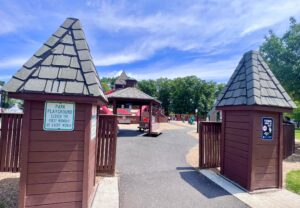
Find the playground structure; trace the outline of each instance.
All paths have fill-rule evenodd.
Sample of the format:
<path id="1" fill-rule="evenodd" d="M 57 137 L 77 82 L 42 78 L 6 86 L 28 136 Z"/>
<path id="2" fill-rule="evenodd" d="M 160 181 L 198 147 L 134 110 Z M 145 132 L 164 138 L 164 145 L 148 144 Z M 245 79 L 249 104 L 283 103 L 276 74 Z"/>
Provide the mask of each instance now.
<path id="1" fill-rule="evenodd" d="M 134 87 L 126 87 L 128 88 L 121 89 L 107 95 L 108 100 L 111 105 L 112 103 L 113 109 L 113 114 L 117 115 L 117 110 L 119 105 L 120 106 L 125 105 L 129 103 L 133 106 L 139 106 L 139 123 L 141 128 L 140 129 L 148 130 L 148 135 L 158 135 L 161 133 L 159 128 L 158 127 L 158 123 L 153 113 L 158 111 L 153 111 L 153 109 L 160 109 L 161 103 L 157 100 Z M 144 109 L 148 109 L 148 114 L 149 119 L 147 121 L 146 117 L 145 112 L 142 112 L 142 106 L 146 106 L 145 105 L 149 107 Z M 144 124 L 148 122 L 148 125 Z M 144 120 L 141 119 L 144 118 Z"/>

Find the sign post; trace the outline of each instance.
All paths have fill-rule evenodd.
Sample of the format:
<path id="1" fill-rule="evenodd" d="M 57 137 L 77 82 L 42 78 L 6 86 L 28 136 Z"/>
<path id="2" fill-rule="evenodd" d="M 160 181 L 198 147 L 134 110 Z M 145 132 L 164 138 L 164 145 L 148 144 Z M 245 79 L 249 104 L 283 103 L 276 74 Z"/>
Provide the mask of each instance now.
<path id="1" fill-rule="evenodd" d="M 196 118 L 197 130 L 197 134 L 199 131 L 199 122 L 198 113 L 198 109 L 195 109 Z"/>

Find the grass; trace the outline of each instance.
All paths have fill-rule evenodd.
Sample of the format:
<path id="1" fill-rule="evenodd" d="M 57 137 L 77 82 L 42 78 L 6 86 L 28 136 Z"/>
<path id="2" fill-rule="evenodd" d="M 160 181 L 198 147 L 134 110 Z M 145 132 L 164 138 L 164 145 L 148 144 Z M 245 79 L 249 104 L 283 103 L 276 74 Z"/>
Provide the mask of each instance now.
<path id="1" fill-rule="evenodd" d="M 293 170 L 295 171 L 291 171 L 287 173 L 286 180 L 286 188 L 291 191 L 295 193 L 300 195 L 300 170 Z"/>
<path id="2" fill-rule="evenodd" d="M 300 128 L 296 128 L 295 132 L 295 136 L 296 140 L 299 140 L 300 142 Z"/>

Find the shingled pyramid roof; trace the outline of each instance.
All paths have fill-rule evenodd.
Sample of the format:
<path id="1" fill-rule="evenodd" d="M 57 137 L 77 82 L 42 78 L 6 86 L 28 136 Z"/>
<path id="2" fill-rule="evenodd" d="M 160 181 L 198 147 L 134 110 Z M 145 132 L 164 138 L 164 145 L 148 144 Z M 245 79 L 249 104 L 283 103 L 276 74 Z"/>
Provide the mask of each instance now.
<path id="1" fill-rule="evenodd" d="M 74 18 L 67 18 L 63 24 L 58 29 L 48 40 L 23 66 L 4 87 L 5 90 L 9 92 L 25 93 L 43 93 L 67 95 L 79 95 L 99 97 L 107 101 L 102 89 L 97 71 L 94 65 L 86 39 L 79 20 Z"/>
<path id="2" fill-rule="evenodd" d="M 142 100 L 153 101 L 157 103 L 160 103 L 160 101 L 159 101 L 147 94 L 136 88 L 132 87 L 126 87 L 128 88 L 121 89 L 116 91 L 112 93 L 107 95 L 107 97 L 110 101 L 111 98 L 114 98 L 129 99 Z"/>
<path id="3" fill-rule="evenodd" d="M 120 76 L 116 79 L 115 84 L 122 85 L 126 85 L 126 80 L 131 79 L 133 79 L 128 76 L 127 75 L 125 71 L 123 70 Z"/>
<path id="4" fill-rule="evenodd" d="M 254 51 L 250 51 L 245 53 L 243 57 L 239 63 L 228 83 L 218 98 L 216 105 L 217 107 L 226 106 L 230 106 L 245 105 L 249 106 L 254 105 L 269 106 L 273 106 L 287 108 L 295 108 L 296 106 L 274 75 L 258 52 Z"/>

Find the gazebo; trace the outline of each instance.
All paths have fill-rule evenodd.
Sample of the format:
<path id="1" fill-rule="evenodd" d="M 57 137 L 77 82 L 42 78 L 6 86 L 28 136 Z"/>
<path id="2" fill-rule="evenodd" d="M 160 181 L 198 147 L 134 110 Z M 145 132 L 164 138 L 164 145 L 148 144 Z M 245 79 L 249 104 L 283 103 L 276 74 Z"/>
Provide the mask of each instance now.
<path id="1" fill-rule="evenodd" d="M 113 105 L 113 114 L 117 114 L 117 106 L 130 103 L 130 104 L 139 106 L 140 112 L 139 116 L 140 114 L 139 120 L 141 123 L 142 115 L 142 106 L 144 105 L 148 105 L 149 107 L 149 132 L 148 130 L 149 135 L 157 134 L 161 133 L 153 129 L 153 124 L 155 120 L 152 116 L 153 112 L 153 108 L 157 107 L 158 109 L 161 105 L 161 102 L 147 94 L 136 88 L 132 87 L 126 87 L 128 88 L 121 89 L 107 95 L 107 96 L 109 103 Z"/>

